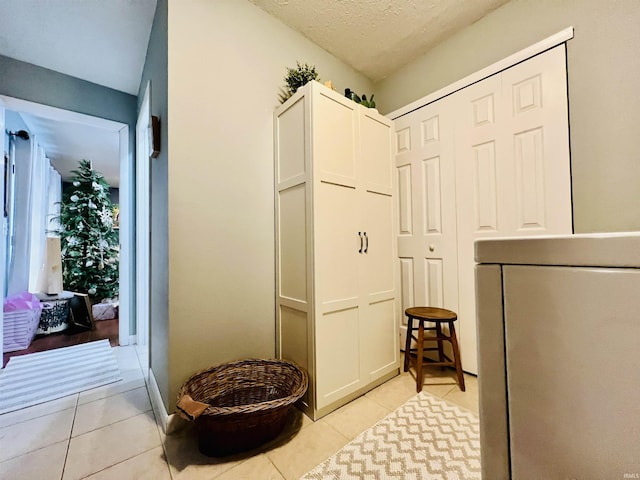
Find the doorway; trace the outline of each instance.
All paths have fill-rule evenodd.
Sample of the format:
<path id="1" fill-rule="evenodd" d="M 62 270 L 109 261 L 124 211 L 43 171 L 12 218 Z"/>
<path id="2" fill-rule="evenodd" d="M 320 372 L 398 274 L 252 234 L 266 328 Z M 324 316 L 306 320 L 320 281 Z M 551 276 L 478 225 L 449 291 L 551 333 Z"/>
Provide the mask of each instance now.
<path id="1" fill-rule="evenodd" d="M 110 184 L 115 176 L 119 183 L 119 225 L 120 251 L 118 315 L 116 319 L 96 321 L 97 330 L 61 336 L 56 340 L 52 334 L 41 343 L 38 338 L 29 347 L 37 351 L 91 341 L 107 337 L 112 344 L 127 345 L 130 339 L 130 304 L 133 267 L 130 263 L 132 258 L 132 232 L 131 217 L 133 192 L 131 186 L 132 166 L 129 157 L 129 128 L 126 124 L 4 96 L 0 96 L 0 118 L 4 110 L 18 113 L 28 120 L 32 130 L 42 129 L 40 135 L 33 130 L 34 137 L 40 137 L 42 144 L 52 145 L 47 138 L 46 126 L 57 124 L 77 132 L 73 137 L 77 142 L 94 134 L 101 136 L 97 143 L 104 142 L 109 143 L 113 156 L 113 163 L 105 177 Z M 62 179 L 68 179 L 68 168 L 56 163 L 54 152 L 51 151 L 52 165 L 58 170 L 63 170 Z M 3 282 L 6 278 L 7 262 L 3 254 Z M 8 289 L 5 285 L 0 291 L 3 300 Z M 3 236 L 2 245 L 4 249 L 7 245 L 7 237 Z M 28 351 L 19 351 L 12 354 L 31 353 Z M 8 359 L 3 355 L 3 367 Z M 0 349 L 3 344 L 0 340 Z M 5 229 L 7 221 L 5 216 Z M 101 171 L 96 165 L 96 170 Z"/>

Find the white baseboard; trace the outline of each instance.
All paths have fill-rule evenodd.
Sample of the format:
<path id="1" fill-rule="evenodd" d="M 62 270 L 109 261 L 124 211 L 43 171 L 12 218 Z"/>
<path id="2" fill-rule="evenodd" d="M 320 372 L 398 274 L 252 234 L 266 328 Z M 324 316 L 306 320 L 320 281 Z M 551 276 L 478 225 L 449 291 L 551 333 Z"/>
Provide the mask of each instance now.
<path id="1" fill-rule="evenodd" d="M 176 432 L 184 427 L 186 422 L 177 415 L 168 413 L 162 399 L 155 377 L 151 368 L 149 370 L 148 389 L 153 409 L 165 435 L 168 435 Z"/>

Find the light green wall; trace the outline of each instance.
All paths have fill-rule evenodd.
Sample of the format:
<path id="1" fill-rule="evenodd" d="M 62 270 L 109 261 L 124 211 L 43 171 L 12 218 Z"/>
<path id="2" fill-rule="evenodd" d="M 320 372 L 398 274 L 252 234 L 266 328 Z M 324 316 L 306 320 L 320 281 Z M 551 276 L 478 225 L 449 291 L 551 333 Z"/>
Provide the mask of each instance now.
<path id="1" fill-rule="evenodd" d="M 640 0 L 514 0 L 439 45 L 431 51 L 374 86 L 379 111 L 388 113 L 458 80 L 569 26 L 575 27 L 575 37 L 567 43 L 574 221 L 576 233 L 604 231 L 623 231 L 640 230 L 640 143 L 638 139 L 640 120 L 640 96 L 638 90 L 640 83 Z"/>
<path id="2" fill-rule="evenodd" d="M 168 212 L 169 262 L 168 266 L 169 352 L 169 412 L 173 409 L 178 388 L 189 375 L 202 368 L 245 357 L 273 357 L 275 353 L 275 328 L 273 140 L 273 110 L 278 104 L 277 95 L 288 66 L 295 66 L 296 60 L 316 65 L 322 80 L 332 80 L 341 91 L 347 86 L 357 91 L 371 92 L 371 82 L 283 24 L 245 0 L 168 0 L 168 121 L 170 142 L 168 148 Z"/>

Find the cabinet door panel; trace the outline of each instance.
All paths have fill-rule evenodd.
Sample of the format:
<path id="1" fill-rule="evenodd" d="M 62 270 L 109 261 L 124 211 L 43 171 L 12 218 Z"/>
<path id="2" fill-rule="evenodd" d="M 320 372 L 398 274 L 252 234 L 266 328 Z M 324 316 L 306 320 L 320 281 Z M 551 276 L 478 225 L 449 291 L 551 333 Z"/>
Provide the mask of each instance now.
<path id="1" fill-rule="evenodd" d="M 361 177 L 364 187 L 368 191 L 390 194 L 392 193 L 392 165 L 390 161 L 391 155 L 391 122 L 374 113 L 369 113 L 366 109 L 360 118 L 360 149 L 362 172 Z"/>
<path id="2" fill-rule="evenodd" d="M 316 356 L 317 385 L 316 396 L 317 403 L 315 408 L 321 408 L 356 390 L 360 385 L 360 369 L 359 330 L 358 319 L 359 311 L 358 307 L 319 315 L 316 319 L 316 341 L 318 346 Z"/>
<path id="3" fill-rule="evenodd" d="M 305 203 L 306 195 L 306 184 L 303 183 L 277 193 L 278 211 L 277 223 L 279 244 L 278 249 L 278 292 L 280 296 L 303 302 L 307 302 L 307 280 L 306 207 Z"/>
<path id="4" fill-rule="evenodd" d="M 360 324 L 360 333 L 362 349 L 362 373 L 365 381 L 372 381 L 397 368 L 399 359 L 398 328 L 395 312 L 395 297 L 383 301 L 369 302 L 365 314 L 361 315 Z"/>
<path id="5" fill-rule="evenodd" d="M 364 247 L 361 260 L 361 273 L 360 277 L 362 284 L 361 291 L 363 296 L 384 292 L 392 292 L 394 288 L 394 277 L 395 259 L 394 250 L 393 211 L 394 205 L 392 196 L 368 192 L 364 192 L 364 200 L 362 210 L 362 222 L 364 233 Z"/>
<path id="6" fill-rule="evenodd" d="M 503 272 L 506 370 L 507 376 L 510 461 L 513 478 L 625 478 L 627 472 L 639 472 L 638 445 L 638 420 L 640 413 L 638 398 L 638 373 L 640 369 L 640 353 L 638 346 L 640 327 L 636 313 L 640 308 L 640 272 L 633 269 L 578 268 L 504 265 Z"/>
<path id="7" fill-rule="evenodd" d="M 353 184 L 356 174 L 356 141 L 357 119 L 355 109 L 357 105 L 345 99 L 336 99 L 320 93 L 314 97 L 313 114 L 313 158 L 315 169 L 323 180 L 329 178 L 338 183 Z"/>
<path id="8" fill-rule="evenodd" d="M 316 188 L 315 259 L 316 289 L 318 303 L 334 302 L 353 298 L 354 306 L 358 296 L 358 267 L 360 240 L 357 229 L 358 207 L 355 189 L 327 183 L 319 182 Z"/>

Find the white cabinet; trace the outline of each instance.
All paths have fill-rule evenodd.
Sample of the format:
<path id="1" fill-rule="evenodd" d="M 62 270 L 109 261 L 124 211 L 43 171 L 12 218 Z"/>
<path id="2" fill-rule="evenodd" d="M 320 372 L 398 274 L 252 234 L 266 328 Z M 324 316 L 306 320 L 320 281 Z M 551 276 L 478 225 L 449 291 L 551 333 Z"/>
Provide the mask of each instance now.
<path id="1" fill-rule="evenodd" d="M 365 108 L 316 82 L 310 82 L 275 111 L 276 275 L 277 352 L 280 357 L 296 362 L 310 374 L 310 388 L 303 401 L 310 416 L 316 419 L 397 374 L 399 370 L 398 314 L 394 227 L 394 184 L 391 139 L 392 122 L 370 109 Z"/>

